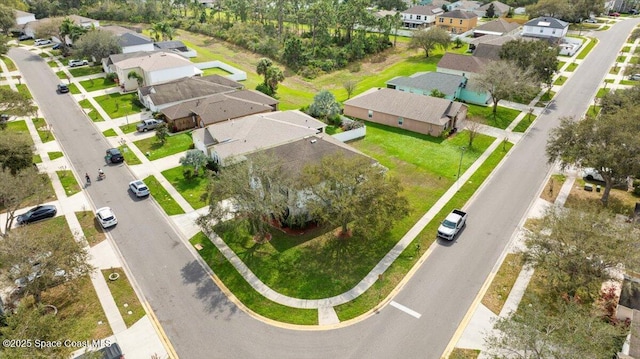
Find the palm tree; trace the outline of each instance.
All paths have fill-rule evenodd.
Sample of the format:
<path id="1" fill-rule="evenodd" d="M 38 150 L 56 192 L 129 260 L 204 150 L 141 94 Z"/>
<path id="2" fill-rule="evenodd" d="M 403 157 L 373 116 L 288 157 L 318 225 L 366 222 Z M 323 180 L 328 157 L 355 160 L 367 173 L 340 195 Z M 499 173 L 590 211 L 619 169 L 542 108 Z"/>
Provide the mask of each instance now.
<path id="1" fill-rule="evenodd" d="M 150 31 L 156 42 L 160 41 L 164 41 L 168 39 L 172 41 L 175 31 L 168 23 L 164 22 L 160 22 L 158 23 L 154 23 L 151 28 Z"/>

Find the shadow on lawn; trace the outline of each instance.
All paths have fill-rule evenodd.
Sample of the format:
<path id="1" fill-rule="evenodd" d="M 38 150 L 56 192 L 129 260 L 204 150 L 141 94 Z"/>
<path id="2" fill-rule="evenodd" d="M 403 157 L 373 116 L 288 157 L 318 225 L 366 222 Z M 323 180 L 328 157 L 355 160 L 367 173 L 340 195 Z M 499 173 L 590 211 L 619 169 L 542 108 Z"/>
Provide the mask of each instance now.
<path id="1" fill-rule="evenodd" d="M 404 136 L 411 137 L 430 142 L 438 144 L 443 143 L 444 139 L 440 137 L 436 137 L 415 132 L 410 131 L 395 127 L 388 126 L 372 122 L 364 121 L 367 127 L 375 128 L 389 132 L 398 134 L 402 134 Z"/>

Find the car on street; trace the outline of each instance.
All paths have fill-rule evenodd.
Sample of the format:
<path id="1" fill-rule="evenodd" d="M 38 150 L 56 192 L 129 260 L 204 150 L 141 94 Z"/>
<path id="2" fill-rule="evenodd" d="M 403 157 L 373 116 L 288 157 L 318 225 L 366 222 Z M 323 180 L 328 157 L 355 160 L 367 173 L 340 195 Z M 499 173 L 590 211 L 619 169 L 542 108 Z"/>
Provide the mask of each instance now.
<path id="1" fill-rule="evenodd" d="M 69 91 L 69 89 L 67 85 L 62 83 L 57 85 L 57 92 L 62 94 L 63 93 L 68 93 Z"/>
<path id="2" fill-rule="evenodd" d="M 129 188 L 136 196 L 137 197 L 141 197 L 148 196 L 150 193 L 149 189 L 146 185 L 142 180 L 136 180 L 129 183 Z"/>
<path id="3" fill-rule="evenodd" d="M 117 224 L 117 219 L 113 211 L 108 207 L 101 207 L 103 208 L 99 208 L 96 212 L 96 217 L 104 229 L 114 226 Z"/>
<path id="4" fill-rule="evenodd" d="M 124 158 L 119 149 L 115 148 L 111 148 L 106 150 L 106 154 L 105 158 L 107 163 L 120 163 L 124 161 Z"/>
<path id="5" fill-rule="evenodd" d="M 37 39 L 34 41 L 34 45 L 36 46 L 40 46 L 47 45 L 52 43 L 52 41 L 48 39 Z"/>
<path id="6" fill-rule="evenodd" d="M 35 207 L 31 209 L 25 213 L 17 216 L 16 219 L 17 224 L 21 225 L 35 222 L 41 220 L 54 217 L 57 213 L 56 207 L 52 205 L 41 205 Z"/>
<path id="7" fill-rule="evenodd" d="M 23 34 L 18 37 L 19 42 L 20 41 L 24 41 L 33 39 L 33 36 L 27 35 L 28 34 Z"/>
<path id="8" fill-rule="evenodd" d="M 159 126 L 162 122 L 154 119 L 146 119 L 137 124 L 136 128 L 138 132 L 145 132 L 149 130 L 152 130 Z"/>
<path id="9" fill-rule="evenodd" d="M 629 78 L 630 80 L 634 80 L 635 81 L 640 80 L 640 74 L 632 74 L 634 75 L 630 75 Z"/>
<path id="10" fill-rule="evenodd" d="M 617 12 L 613 12 L 609 14 L 609 16 L 614 17 L 619 17 L 620 15 L 621 14 Z"/>
<path id="11" fill-rule="evenodd" d="M 88 61 L 87 60 L 73 59 L 71 60 L 69 60 L 68 65 L 70 67 L 75 67 L 88 65 Z"/>

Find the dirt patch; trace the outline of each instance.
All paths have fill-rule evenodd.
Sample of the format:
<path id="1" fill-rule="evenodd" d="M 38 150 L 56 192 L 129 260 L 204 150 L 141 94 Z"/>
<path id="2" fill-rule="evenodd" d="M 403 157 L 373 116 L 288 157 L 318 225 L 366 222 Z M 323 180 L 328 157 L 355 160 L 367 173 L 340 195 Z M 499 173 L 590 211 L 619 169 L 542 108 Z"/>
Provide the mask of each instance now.
<path id="1" fill-rule="evenodd" d="M 559 192 L 563 185 L 566 180 L 565 176 L 561 174 L 555 174 L 550 177 L 541 194 L 540 197 L 541 198 L 552 203 L 554 203 L 557 198 Z"/>
<path id="2" fill-rule="evenodd" d="M 581 208 L 598 206 L 602 206 L 601 200 L 603 188 L 602 188 L 601 192 L 596 192 L 596 183 L 588 182 L 593 184 L 593 191 L 588 191 L 584 190 L 585 181 L 581 179 L 577 179 L 565 203 L 565 207 L 574 208 Z M 632 192 L 613 188 L 610 193 L 608 208 L 614 213 L 628 216 L 632 216 L 636 201 L 640 203 L 640 197 L 634 196 Z"/>
<path id="3" fill-rule="evenodd" d="M 498 315 L 502 309 L 515 282 L 521 271 L 523 266 L 522 259 L 522 254 L 518 253 L 509 253 L 506 257 L 485 295 L 482 300 L 482 304 L 492 311 L 494 314 Z"/>

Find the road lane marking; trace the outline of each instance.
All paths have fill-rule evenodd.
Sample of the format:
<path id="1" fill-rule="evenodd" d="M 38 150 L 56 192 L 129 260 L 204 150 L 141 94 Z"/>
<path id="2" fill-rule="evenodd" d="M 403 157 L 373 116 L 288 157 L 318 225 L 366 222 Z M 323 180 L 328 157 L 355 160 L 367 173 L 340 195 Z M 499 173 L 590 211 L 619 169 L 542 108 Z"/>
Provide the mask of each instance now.
<path id="1" fill-rule="evenodd" d="M 391 301 L 390 305 L 414 317 L 418 319 L 421 317 L 421 314 L 416 312 L 407 307 L 400 304 L 394 301 Z"/>

